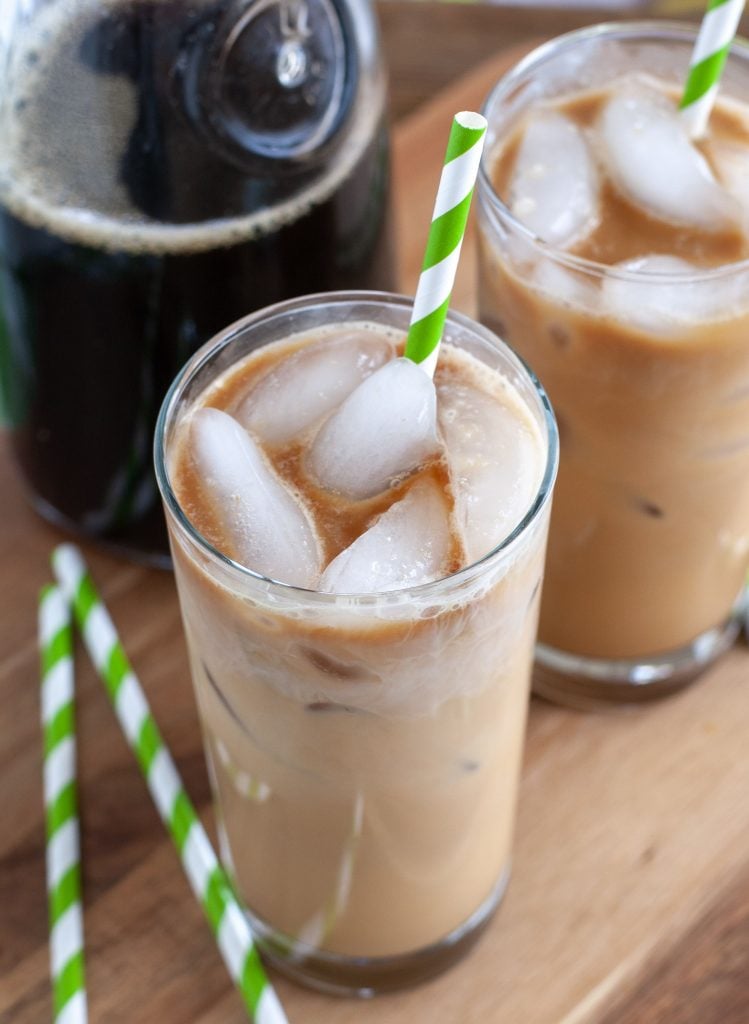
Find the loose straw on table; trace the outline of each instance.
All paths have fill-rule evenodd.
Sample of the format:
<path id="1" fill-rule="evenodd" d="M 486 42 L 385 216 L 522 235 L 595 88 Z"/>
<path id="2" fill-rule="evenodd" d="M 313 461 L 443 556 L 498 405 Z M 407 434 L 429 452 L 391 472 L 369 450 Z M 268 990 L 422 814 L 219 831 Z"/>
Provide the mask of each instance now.
<path id="1" fill-rule="evenodd" d="M 43 782 L 46 823 L 46 861 L 50 938 L 50 963 L 53 997 L 53 1011 L 55 1024 L 86 1024 L 87 1016 L 84 964 L 84 946 L 80 872 L 80 843 L 76 775 L 73 643 L 70 607 L 60 588 L 50 585 L 42 590 L 39 603 L 39 642 L 41 662 L 41 716 L 44 752 Z"/>
<path id="2" fill-rule="evenodd" d="M 100 599 L 79 550 L 71 545 L 61 545 L 52 555 L 53 568 L 62 589 L 73 607 L 75 618 L 95 667 L 105 685 L 121 726 L 141 768 L 159 813 L 179 853 L 184 870 L 216 936 L 221 954 L 250 1014 L 258 1024 L 287 1024 L 287 1019 L 260 961 L 247 920 L 194 809 L 154 720 L 142 689 L 125 654 L 111 619 Z"/>
<path id="3" fill-rule="evenodd" d="M 744 0 L 709 0 L 699 31 L 690 62 L 690 67 L 680 106 L 691 137 L 696 139 L 704 134 L 718 91 L 720 78 L 743 11 Z"/>
<path id="4" fill-rule="evenodd" d="M 405 351 L 406 356 L 421 366 L 429 376 L 433 376 L 462 243 L 484 143 L 487 123 L 484 117 L 478 113 L 463 111 L 454 116 L 430 227 L 422 269 L 418 284 Z"/>

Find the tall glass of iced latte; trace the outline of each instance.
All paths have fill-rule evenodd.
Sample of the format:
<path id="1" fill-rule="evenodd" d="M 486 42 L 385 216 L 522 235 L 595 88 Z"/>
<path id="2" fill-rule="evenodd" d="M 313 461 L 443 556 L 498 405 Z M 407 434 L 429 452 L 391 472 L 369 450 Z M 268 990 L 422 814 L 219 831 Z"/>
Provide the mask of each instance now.
<path id="1" fill-rule="evenodd" d="M 693 140 L 677 108 L 696 36 L 689 26 L 651 23 L 600 26 L 563 36 L 532 53 L 496 86 L 487 103 L 489 133 L 479 186 L 481 319 L 531 363 L 551 397 L 559 423 L 561 452 L 539 633 L 537 690 L 566 701 L 632 700 L 669 691 L 687 681 L 728 646 L 736 635 L 749 550 L 749 47 L 734 44 L 705 137 Z"/>
<path id="2" fill-rule="evenodd" d="M 552 484 L 556 467 L 556 430 L 542 390 L 516 357 L 486 329 L 455 313 L 449 317 L 434 380 L 401 356 L 410 312 L 409 299 L 378 293 L 338 293 L 288 302 L 252 315 L 227 329 L 196 355 L 175 383 L 161 412 L 156 443 L 157 473 L 166 509 L 181 605 L 217 809 L 222 852 L 266 954 L 295 977 L 333 992 L 370 993 L 413 983 L 447 966 L 471 944 L 499 901 L 506 885 Z"/>

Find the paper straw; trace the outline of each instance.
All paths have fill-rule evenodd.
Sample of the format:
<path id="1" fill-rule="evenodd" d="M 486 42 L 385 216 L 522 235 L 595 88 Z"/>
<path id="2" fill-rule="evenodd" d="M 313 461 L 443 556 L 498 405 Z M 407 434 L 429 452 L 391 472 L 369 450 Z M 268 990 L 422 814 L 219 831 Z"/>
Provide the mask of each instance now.
<path id="1" fill-rule="evenodd" d="M 53 998 L 53 1018 L 56 1024 L 87 1024 L 87 1010 L 84 967 L 84 945 L 80 871 L 80 846 L 76 774 L 76 759 L 73 646 L 70 608 L 60 588 L 50 585 L 41 590 L 39 605 L 39 642 L 41 661 L 41 719 L 44 747 L 43 785 L 46 822 L 46 865 L 50 940 L 50 961 Z"/>
<path id="2" fill-rule="evenodd" d="M 454 117 L 435 203 L 422 269 L 417 288 L 405 351 L 406 356 L 421 366 L 429 376 L 433 376 L 462 243 L 484 143 L 487 124 L 486 119 L 478 113 L 463 111 Z"/>
<path id="3" fill-rule="evenodd" d="M 709 0 L 699 31 L 690 62 L 690 67 L 680 106 L 691 137 L 698 138 L 704 135 L 717 94 L 721 75 L 742 14 L 744 4 L 743 0 Z"/>
<path id="4" fill-rule="evenodd" d="M 105 685 L 121 726 L 142 770 L 158 811 L 172 838 L 193 891 L 200 902 L 216 937 L 221 954 L 251 1017 L 259 1024 L 287 1024 L 287 1019 L 260 961 L 246 916 L 235 898 L 231 884 L 219 862 L 185 789 L 152 715 L 141 686 L 125 654 L 112 621 L 100 599 L 80 553 L 73 545 L 62 545 L 53 552 L 52 563 L 59 583 L 73 607 L 75 618 L 95 667 Z"/>

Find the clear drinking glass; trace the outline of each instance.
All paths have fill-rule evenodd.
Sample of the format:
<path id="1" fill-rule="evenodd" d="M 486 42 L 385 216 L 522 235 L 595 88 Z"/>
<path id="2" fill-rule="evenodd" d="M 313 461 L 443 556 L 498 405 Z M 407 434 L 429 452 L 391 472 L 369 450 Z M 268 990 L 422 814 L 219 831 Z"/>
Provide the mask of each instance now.
<path id="1" fill-rule="evenodd" d="M 449 314 L 443 345 L 457 345 L 505 375 L 540 428 L 546 468 L 538 491 L 519 526 L 482 560 L 447 578 L 407 590 L 351 597 L 313 592 L 271 581 L 229 560 L 196 531 L 175 493 L 172 476 L 180 431 L 205 389 L 229 367 L 260 346 L 326 325 L 366 321 L 406 331 L 412 305 L 408 298 L 378 293 L 337 293 L 283 303 L 238 321 L 198 352 L 175 381 L 159 416 L 155 449 L 157 476 L 164 500 L 184 624 L 217 813 L 222 854 L 243 899 L 264 953 L 291 976 L 331 992 L 370 994 L 416 982 L 448 966 L 472 944 L 502 896 L 507 880 L 549 508 L 558 453 L 554 421 L 542 390 L 522 364 L 489 330 L 456 313 Z"/>
<path id="2" fill-rule="evenodd" d="M 551 526 L 534 684 L 539 694 L 570 703 L 637 700 L 667 693 L 691 679 L 731 644 L 738 633 L 749 554 L 749 303 L 728 301 L 749 292 L 749 264 L 742 262 L 684 274 L 651 274 L 614 268 L 567 254 L 539 240 L 513 216 L 493 187 L 489 173 L 495 153 L 516 122 L 536 102 L 603 87 L 626 72 L 640 71 L 671 82 L 677 95 L 684 81 L 695 39 L 694 27 L 660 22 L 602 25 L 567 34 L 537 49 L 496 85 L 485 106 L 490 128 L 479 184 L 480 316 L 535 368 L 553 403 L 561 438 L 561 461 Z M 690 309 L 713 303 L 716 289 L 724 289 L 728 302 L 712 316 L 664 333 L 660 326 L 650 327 L 646 312 L 666 288 L 670 303 Z M 749 47 L 734 43 L 722 81 L 721 94 L 749 102 Z M 600 296 L 613 285 L 628 299 L 625 317 L 608 312 Z"/>
<path id="3" fill-rule="evenodd" d="M 151 446 L 157 411 L 169 385 L 184 361 L 224 325 L 252 310 L 295 295 L 333 288 L 390 287 L 394 281 L 387 220 L 388 144 L 385 122 L 385 82 L 374 15 L 366 0 L 2 0 L 0 19 L 0 413 L 10 420 L 12 448 L 36 508 L 57 523 L 154 562 L 167 562 L 167 539 L 152 467 Z"/>

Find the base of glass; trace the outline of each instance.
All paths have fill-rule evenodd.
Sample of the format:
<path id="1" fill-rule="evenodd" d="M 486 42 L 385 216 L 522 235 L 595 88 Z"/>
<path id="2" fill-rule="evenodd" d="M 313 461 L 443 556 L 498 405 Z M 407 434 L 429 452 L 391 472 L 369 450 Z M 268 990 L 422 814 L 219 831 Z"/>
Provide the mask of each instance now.
<path id="1" fill-rule="evenodd" d="M 31 492 L 27 492 L 30 503 L 36 512 L 50 524 L 71 534 L 74 538 L 91 542 L 104 551 L 111 554 L 148 567 L 169 570 L 173 568 L 164 525 L 164 536 L 153 545 L 136 540 L 130 540 L 124 536 L 122 540 L 103 538 L 87 530 L 77 522 L 58 510 L 46 500 Z"/>
<path id="2" fill-rule="evenodd" d="M 559 704 L 584 709 L 627 703 L 636 703 L 668 696 L 693 681 L 706 667 L 729 649 L 737 638 L 743 623 L 743 600 L 740 607 L 723 625 L 710 629 L 682 648 L 656 656 L 637 659 L 601 659 L 571 654 L 541 643 L 537 644 L 533 678 L 533 691 L 535 695 Z"/>
<path id="3" fill-rule="evenodd" d="M 414 952 L 385 957 L 357 957 L 322 951 L 276 932 L 265 922 L 248 910 L 248 917 L 264 959 L 292 980 L 330 995 L 365 998 L 396 991 L 421 983 L 449 968 L 466 954 L 481 935 L 499 904 L 507 887 L 510 872 L 508 867 L 485 901 L 466 921 L 438 942 Z"/>

